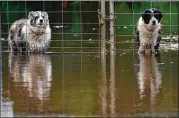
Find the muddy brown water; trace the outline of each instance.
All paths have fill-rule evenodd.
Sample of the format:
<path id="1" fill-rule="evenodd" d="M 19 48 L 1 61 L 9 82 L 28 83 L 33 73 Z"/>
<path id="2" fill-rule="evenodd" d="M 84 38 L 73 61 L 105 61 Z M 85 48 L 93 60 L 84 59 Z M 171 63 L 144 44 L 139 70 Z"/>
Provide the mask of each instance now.
<path id="1" fill-rule="evenodd" d="M 75 19 L 80 19 L 71 13 L 64 14 L 61 19 L 61 13 L 49 13 L 50 17 L 50 22 L 55 24 L 51 25 L 52 29 L 54 42 L 52 46 L 57 47 L 59 51 L 73 52 L 69 54 L 23 55 L 12 55 L 8 53 L 3 53 L 2 67 L 3 71 L 2 76 L 2 87 L 1 116 L 85 116 L 178 116 L 178 51 L 161 51 L 160 57 L 146 57 L 142 55 L 138 56 L 131 45 L 130 42 L 132 38 L 127 36 L 123 37 L 118 35 L 131 35 L 133 31 L 133 27 L 122 27 L 125 23 L 126 25 L 133 24 L 126 14 L 125 22 L 120 20 L 116 25 L 119 25 L 116 30 L 119 38 L 115 37 L 117 44 L 117 55 L 110 56 L 109 51 L 109 45 L 107 45 L 108 52 L 106 57 L 99 54 L 100 44 L 98 30 L 98 21 L 97 17 L 93 17 L 97 12 L 97 7 L 91 7 L 92 11 L 96 11 L 87 14 L 84 12 L 81 16 L 85 15 L 90 16 L 82 19 L 84 26 L 78 25 L 72 25 L 73 29 L 71 27 L 68 23 L 77 23 L 81 21 L 71 21 L 71 15 Z M 162 34 L 176 34 L 178 31 L 178 26 L 173 26 L 169 31 L 169 26 L 165 26 Z M 6 21 L 2 26 L 2 38 L 6 39 L 8 33 Z M 85 54 L 77 54 L 74 52 L 80 52 L 81 50 L 85 52 L 95 52 L 95 54 L 91 53 Z M 7 40 L 3 42 L 3 50 L 7 50 Z M 169 14 L 164 17 L 169 19 Z M 65 27 L 59 22 L 65 21 L 63 23 Z M 51 49 L 50 51 L 56 51 L 57 49 Z M 81 33 L 74 33 L 76 32 L 82 32 L 82 36 Z M 168 24 L 166 20 L 164 24 Z M 97 23 L 97 24 L 88 24 L 90 23 Z M 75 47 L 75 49 L 67 47 Z M 58 4 L 58 9 L 61 9 Z M 124 10 L 127 8 L 121 8 Z"/>
<path id="2" fill-rule="evenodd" d="M 147 57 L 143 55 L 138 55 L 133 51 L 118 50 L 116 56 L 108 53 L 105 57 L 98 54 L 55 54 L 37 55 L 39 54 L 23 55 L 19 54 L 15 55 L 8 53 L 3 53 L 3 66 L 2 95 L 3 101 L 2 99 L 1 115 L 4 116 L 76 116 L 178 116 L 178 55 L 177 51 L 160 52 L 160 57 L 151 56 Z"/>

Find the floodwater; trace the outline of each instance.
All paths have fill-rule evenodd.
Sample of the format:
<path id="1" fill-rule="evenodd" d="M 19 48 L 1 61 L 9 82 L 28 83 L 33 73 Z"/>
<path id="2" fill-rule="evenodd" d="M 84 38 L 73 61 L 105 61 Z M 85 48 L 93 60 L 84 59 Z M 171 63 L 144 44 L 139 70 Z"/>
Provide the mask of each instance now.
<path id="1" fill-rule="evenodd" d="M 110 55 L 108 52 L 106 56 L 98 54 L 37 54 L 25 55 L 19 54 L 15 55 L 8 53 L 3 53 L 3 84 L 2 88 L 3 94 L 2 93 L 1 114 L 3 116 L 178 116 L 178 52 L 174 51 L 160 52 L 160 57 L 140 55 L 138 56 L 136 52 L 132 50 L 126 51 L 121 49 L 117 51 L 116 55 Z"/>
<path id="2" fill-rule="evenodd" d="M 160 51 L 160 56 L 152 56 L 138 55 L 131 44 L 131 37 L 125 38 L 121 35 L 131 35 L 133 31 L 133 27 L 127 25 L 134 24 L 133 23 L 132 16 L 128 14 L 120 16 L 120 14 L 116 15 L 119 20 L 116 23 L 118 26 L 116 31 L 119 38 L 118 40 L 115 36 L 117 51 L 116 55 L 110 55 L 109 46 L 109 42 L 107 42 L 107 55 L 103 55 L 99 54 L 100 45 L 99 36 L 99 27 L 97 13 L 98 6 L 95 2 L 92 6 L 87 2 L 82 11 L 95 11 L 90 13 L 84 12 L 80 13 L 76 12 L 59 12 L 49 13 L 50 24 L 55 23 L 51 25 L 53 36 L 53 47 L 57 47 L 59 52 L 73 52 L 71 53 L 49 54 L 41 55 L 35 54 L 27 55 L 21 54 L 13 55 L 9 53 L 3 53 L 2 67 L 3 71 L 2 76 L 2 87 L 1 116 L 4 117 L 20 116 L 24 117 L 29 116 L 150 116 L 166 116 L 178 116 L 178 50 L 169 51 L 164 41 L 162 44 L 164 49 Z M 166 31 L 162 34 L 169 35 L 178 33 L 178 24 L 174 23 L 172 28 L 164 27 Z M 7 28 L 6 19 L 4 19 L 4 24 L 2 24 L 2 35 L 3 40 L 7 39 Z M 61 11 L 60 4 L 58 3 L 50 11 Z M 172 21 L 165 21 L 165 25 L 172 25 L 175 13 L 172 17 Z M 123 6 L 117 11 L 126 11 L 123 13 L 130 11 Z M 3 50 L 7 50 L 7 40 L 3 42 Z M 173 46 L 178 48 L 178 40 L 174 40 L 177 45 Z M 94 52 L 96 53 L 77 53 L 75 52 Z M 56 49 L 50 49 L 50 52 L 55 52 Z M 170 10 L 162 10 L 168 14 Z M 165 19 L 170 19 L 169 16 L 165 15 Z M 171 40 L 165 36 L 166 39 L 161 41 Z M 109 35 L 109 30 L 106 30 L 106 34 Z M 133 18 L 138 20 L 138 15 Z M 6 18 L 6 13 L 4 13 L 4 18 Z M 125 23 L 126 25 L 123 29 L 122 27 Z M 107 24 L 106 29 L 110 29 Z M 78 25 L 84 22 L 84 25 Z M 162 9 L 166 9 L 165 5 Z M 22 16 L 20 12 L 18 16 Z M 81 9 L 81 7 L 76 6 L 76 7 Z M 166 34 L 167 30 L 170 33 Z M 171 33 L 175 29 L 176 31 Z"/>

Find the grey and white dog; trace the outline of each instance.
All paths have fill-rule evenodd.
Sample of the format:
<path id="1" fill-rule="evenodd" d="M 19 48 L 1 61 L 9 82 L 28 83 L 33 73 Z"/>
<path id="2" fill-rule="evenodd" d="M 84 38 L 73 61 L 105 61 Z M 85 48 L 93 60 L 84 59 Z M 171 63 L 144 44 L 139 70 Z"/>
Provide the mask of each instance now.
<path id="1" fill-rule="evenodd" d="M 11 27 L 9 32 L 8 41 L 11 52 L 15 51 L 19 51 L 36 52 L 46 52 L 49 46 L 51 39 L 51 29 L 49 24 L 49 20 L 47 12 L 37 11 L 31 11 L 28 15 L 28 19 L 21 19 L 14 22 Z"/>

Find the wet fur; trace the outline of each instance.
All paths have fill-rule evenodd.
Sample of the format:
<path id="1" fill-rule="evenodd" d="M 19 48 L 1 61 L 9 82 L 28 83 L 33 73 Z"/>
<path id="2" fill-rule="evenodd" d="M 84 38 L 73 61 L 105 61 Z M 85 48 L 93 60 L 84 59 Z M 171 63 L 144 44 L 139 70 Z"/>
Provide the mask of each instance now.
<path id="1" fill-rule="evenodd" d="M 40 26 L 39 27 L 37 23 L 38 19 L 34 17 L 36 15 L 40 17 L 40 15 L 38 15 L 43 13 L 42 12 L 40 11 L 33 12 L 33 11 L 29 13 L 28 19 L 21 19 L 14 22 L 11 27 L 9 33 L 8 39 L 10 50 L 11 52 L 16 51 L 20 51 L 20 52 L 24 51 L 33 52 L 46 52 L 49 46 L 49 44 L 51 40 L 51 30 L 49 25 L 48 14 L 45 12 L 43 12 L 46 16 L 44 16 L 43 23 L 44 24 Z"/>
<path id="2" fill-rule="evenodd" d="M 159 45 L 161 40 L 161 26 L 160 22 L 162 17 L 163 17 L 162 12 L 156 9 L 149 9 L 144 12 L 139 19 L 138 24 L 137 22 L 137 27 L 135 29 L 135 35 L 136 35 L 135 37 L 136 41 L 138 44 L 138 48 L 139 48 L 138 52 L 141 53 L 147 52 L 146 51 L 146 50 L 150 49 L 152 53 L 158 54 Z M 157 10 L 155 11 L 159 13 L 154 17 L 155 16 L 151 17 L 146 16 L 147 13 L 144 13 L 147 11 L 151 11 L 155 12 L 153 11 Z M 151 19 L 156 21 L 156 25 L 153 25 L 156 27 L 152 28 L 154 27 L 149 23 L 151 23 Z M 155 13 L 151 13 L 149 14 L 153 14 L 151 16 Z"/>

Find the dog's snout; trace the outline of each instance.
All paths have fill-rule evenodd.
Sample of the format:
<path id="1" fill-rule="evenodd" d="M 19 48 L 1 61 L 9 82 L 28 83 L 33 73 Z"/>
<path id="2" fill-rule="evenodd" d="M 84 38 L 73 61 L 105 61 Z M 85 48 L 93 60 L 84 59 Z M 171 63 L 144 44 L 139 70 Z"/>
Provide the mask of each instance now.
<path id="1" fill-rule="evenodd" d="M 152 25 L 156 25 L 156 21 L 152 21 Z"/>
<path id="2" fill-rule="evenodd" d="M 43 21 L 43 19 L 40 19 L 40 23 L 44 22 Z"/>

